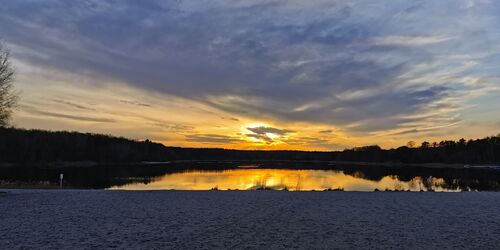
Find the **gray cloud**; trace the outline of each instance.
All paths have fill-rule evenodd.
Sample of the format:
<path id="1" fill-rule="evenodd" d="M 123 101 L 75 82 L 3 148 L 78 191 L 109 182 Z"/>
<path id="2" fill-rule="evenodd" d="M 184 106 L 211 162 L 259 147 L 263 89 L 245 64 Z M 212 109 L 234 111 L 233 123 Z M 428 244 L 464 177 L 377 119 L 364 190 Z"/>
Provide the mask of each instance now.
<path id="1" fill-rule="evenodd" d="M 263 141 L 267 143 L 271 143 L 275 141 L 274 140 L 266 135 L 264 134 L 251 134 L 249 133 L 244 135 L 251 138 L 253 138 Z"/>
<path id="2" fill-rule="evenodd" d="M 126 104 L 139 106 L 148 107 L 153 107 L 150 105 L 145 103 L 137 102 L 139 101 L 124 100 L 120 100 L 121 103 L 125 103 Z"/>
<path id="3" fill-rule="evenodd" d="M 31 1 L 5 0 L 0 8 L 0 29 L 7 42 L 26 49 L 12 52 L 16 59 L 42 66 L 104 78 L 120 81 L 145 89 L 165 92 L 205 103 L 226 111 L 257 117 L 272 117 L 287 121 L 305 121 L 342 126 L 353 132 L 365 133 L 408 126 L 407 115 L 433 111 L 436 104 L 462 106 L 460 102 L 452 102 L 450 97 L 463 97 L 463 93 L 471 93 L 482 87 L 463 82 L 464 77 L 483 79 L 499 76 L 496 69 L 487 65 L 498 65 L 500 31 L 498 27 L 500 8 L 499 3 L 467 5 L 453 1 L 403 1 L 368 4 L 364 1 L 315 1 L 311 2 L 265 1 L 248 2 L 236 1 L 150 1 L 146 3 L 134 1 L 74 1 L 70 4 L 63 0 Z"/>
<path id="4" fill-rule="evenodd" d="M 268 136 L 268 133 L 275 134 L 281 136 L 291 133 L 294 133 L 295 131 L 270 127 L 261 126 L 259 127 L 249 127 L 246 129 L 254 133 L 249 133 L 245 134 L 245 136 L 253 138 L 264 141 L 267 143 L 271 143 L 275 141 L 274 139 Z"/>
<path id="5" fill-rule="evenodd" d="M 239 121 L 239 119 L 234 117 L 226 117 L 222 116 L 220 118 L 223 120 L 237 121 L 235 122 Z"/>
<path id="6" fill-rule="evenodd" d="M 43 111 L 37 109 L 32 107 L 27 106 L 23 106 L 22 109 L 27 112 L 32 114 L 45 116 L 57 118 L 61 118 L 75 120 L 79 121 L 92 122 L 111 123 L 116 122 L 114 119 L 108 118 L 93 117 L 85 116 L 71 115 L 59 113 Z"/>
<path id="7" fill-rule="evenodd" d="M 229 144 L 238 142 L 242 141 L 239 139 L 234 137 L 221 135 L 213 134 L 193 134 L 189 135 L 186 135 L 185 137 L 187 141 L 196 142 L 206 143 L 223 144 Z"/>
<path id="8" fill-rule="evenodd" d="M 261 126 L 259 127 L 249 127 L 246 129 L 256 134 L 263 135 L 270 133 L 278 135 L 284 135 L 289 133 L 293 133 L 294 131 L 291 130 L 281 129 L 270 127 Z"/>
<path id="9" fill-rule="evenodd" d="M 153 126 L 161 128 L 171 132 L 183 132 L 193 130 L 194 128 L 193 126 L 178 124 L 169 123 L 165 122 L 157 121 L 155 122 L 154 122 L 149 123 Z"/>
<path id="10" fill-rule="evenodd" d="M 436 127 L 423 127 L 415 129 L 408 129 L 393 133 L 389 134 L 395 136 L 401 135 L 416 134 L 427 134 L 431 133 L 435 131 L 438 131 L 444 128 L 457 127 L 455 126 L 459 125 L 460 121 L 457 121 L 453 123 L 449 123 L 445 125 Z"/>
<path id="11" fill-rule="evenodd" d="M 57 99 L 53 99 L 52 101 L 56 103 L 62 104 L 67 106 L 83 110 L 94 111 L 96 111 L 97 110 L 93 108 L 85 105 L 79 104 L 73 102 Z"/>

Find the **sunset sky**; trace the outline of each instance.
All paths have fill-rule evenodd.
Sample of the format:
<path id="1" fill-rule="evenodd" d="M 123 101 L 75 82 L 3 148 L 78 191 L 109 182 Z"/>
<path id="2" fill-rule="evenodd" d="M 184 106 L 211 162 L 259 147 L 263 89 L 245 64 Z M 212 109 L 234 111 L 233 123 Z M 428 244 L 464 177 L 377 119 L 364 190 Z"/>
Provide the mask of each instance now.
<path id="1" fill-rule="evenodd" d="M 279 0 L 259 1 L 207 1 L 199 0 L 187 1 L 21 0 L 2 0 L 0 7 L 0 38 L 10 50 L 16 73 L 15 85 L 22 95 L 13 122 L 16 127 L 103 133 L 143 140 L 148 139 L 173 146 L 216 147 L 243 149 L 339 150 L 351 147 L 374 144 L 387 148 L 406 144 L 410 139 L 417 142 L 482 137 L 500 133 L 500 2 L 492 0 L 406 1 L 283 1 Z"/>

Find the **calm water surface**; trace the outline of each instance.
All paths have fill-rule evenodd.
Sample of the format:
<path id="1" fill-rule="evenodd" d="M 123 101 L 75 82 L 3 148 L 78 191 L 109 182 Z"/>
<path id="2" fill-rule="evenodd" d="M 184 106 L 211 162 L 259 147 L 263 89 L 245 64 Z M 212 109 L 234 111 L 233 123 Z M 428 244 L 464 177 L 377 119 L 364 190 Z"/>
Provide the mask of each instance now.
<path id="1" fill-rule="evenodd" d="M 59 188 L 59 174 L 64 173 L 63 188 L 72 188 L 126 190 L 209 190 L 213 189 L 224 190 L 257 190 L 266 189 L 295 191 L 326 190 L 365 191 L 383 190 L 417 191 L 500 191 L 500 169 L 472 168 L 435 168 L 400 166 L 371 166 L 337 165 L 331 163 L 285 162 L 272 162 L 247 164 L 235 162 L 188 162 L 184 163 L 147 164 L 106 165 L 73 167 L 52 165 L 48 166 L 22 166 L 0 167 L 0 188 Z"/>
<path id="2" fill-rule="evenodd" d="M 298 170 L 276 169 L 259 169 L 244 168 L 240 169 L 235 169 L 219 171 L 201 171 L 197 170 L 168 174 L 154 179 L 147 183 L 135 183 L 111 187 L 111 189 L 136 190 L 167 190 L 171 189 L 180 190 L 208 190 L 212 189 L 227 190 L 252 190 L 265 189 L 299 191 L 303 191 L 333 189 L 339 189 L 347 191 L 355 191 L 396 190 L 426 191 L 431 189 L 437 191 L 459 191 L 459 189 L 451 189 L 445 186 L 444 179 L 440 178 L 430 177 L 425 178 L 419 177 L 415 177 L 408 181 L 402 181 L 396 176 L 385 176 L 378 180 L 371 180 L 364 178 L 363 173 L 359 172 L 353 175 L 346 175 L 343 171 L 327 170 Z"/>

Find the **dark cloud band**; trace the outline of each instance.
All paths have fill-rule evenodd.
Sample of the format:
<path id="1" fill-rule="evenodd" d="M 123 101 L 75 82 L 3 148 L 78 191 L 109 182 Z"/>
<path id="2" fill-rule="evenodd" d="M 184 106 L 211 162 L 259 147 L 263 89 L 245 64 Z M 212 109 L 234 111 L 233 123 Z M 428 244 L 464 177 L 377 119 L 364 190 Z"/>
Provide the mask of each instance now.
<path id="1" fill-rule="evenodd" d="M 61 0 L 33 1 L 4 0 L 0 9 L 0 29 L 7 42 L 21 49 L 12 52 L 16 59 L 44 67 L 85 74 L 91 72 L 93 77 L 120 81 L 145 89 L 164 92 L 202 102 L 231 113 L 257 117 L 272 117 L 286 121 L 305 121 L 343 127 L 352 132 L 365 133 L 409 126 L 408 115 L 432 111 L 437 104 L 461 106 L 454 98 L 484 87 L 465 82 L 465 77 L 480 79 L 499 76 L 493 67 L 484 67 L 484 60 L 490 61 L 499 53 L 495 45 L 500 33 L 497 27 L 500 4 L 472 5 L 454 1 L 430 1 L 426 2 L 404 1 L 368 4 L 364 1 L 254 1 L 250 2 L 234 1 L 141 1 L 65 1 Z M 192 137 L 192 140 L 225 140 L 228 138 Z M 142 102 L 124 101 L 125 104 L 149 106 Z M 464 25 L 464 13 L 472 18 Z M 490 39 L 475 39 L 483 36 Z M 255 135 L 262 135 L 258 129 Z"/>

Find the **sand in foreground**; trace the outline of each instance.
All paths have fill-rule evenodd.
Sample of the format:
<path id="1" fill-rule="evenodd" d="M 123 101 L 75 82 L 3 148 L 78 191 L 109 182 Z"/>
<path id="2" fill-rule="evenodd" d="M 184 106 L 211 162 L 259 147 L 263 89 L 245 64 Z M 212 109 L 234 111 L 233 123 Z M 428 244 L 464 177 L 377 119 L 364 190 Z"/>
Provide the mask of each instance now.
<path id="1" fill-rule="evenodd" d="M 42 248 L 61 249 L 100 249 L 104 248 L 177 249 L 288 249 L 292 248 L 313 249 L 377 248 L 416 249 L 433 248 L 497 249 L 500 244 L 500 193 L 410 193 L 310 192 L 246 191 L 116 191 L 94 190 L 8 190 L 0 195 L 0 245 L 4 249 L 38 249 Z"/>

